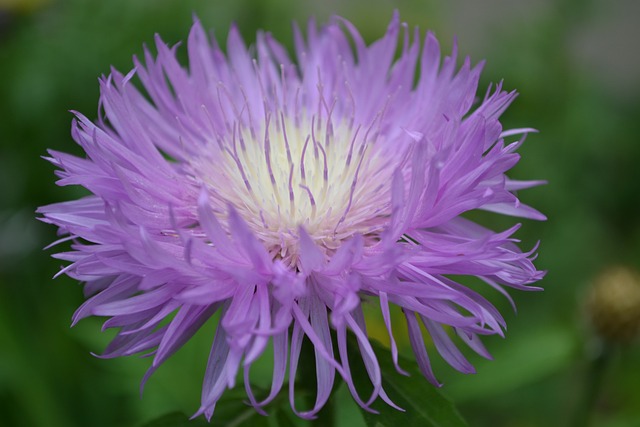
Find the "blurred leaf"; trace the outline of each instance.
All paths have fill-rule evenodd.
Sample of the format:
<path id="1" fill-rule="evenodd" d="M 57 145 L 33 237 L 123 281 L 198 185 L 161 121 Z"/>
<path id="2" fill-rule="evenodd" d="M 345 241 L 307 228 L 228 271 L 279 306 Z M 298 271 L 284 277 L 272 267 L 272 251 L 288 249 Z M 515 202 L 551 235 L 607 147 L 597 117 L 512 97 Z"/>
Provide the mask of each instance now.
<path id="1" fill-rule="evenodd" d="M 242 390 L 234 389 L 227 392 L 217 403 L 214 414 L 210 423 L 202 416 L 190 421 L 189 416 L 183 413 L 177 412 L 171 413 L 143 425 L 142 427 L 210 427 L 214 426 L 235 427 L 269 427 L 268 417 L 261 415 L 251 406 L 246 403 L 246 397 Z"/>
<path id="2" fill-rule="evenodd" d="M 186 427 L 209 426 L 209 424 L 203 419 L 198 419 L 190 421 L 188 416 L 182 413 L 174 412 L 163 416 L 157 419 L 147 423 L 142 426 L 145 427 Z"/>
<path id="3" fill-rule="evenodd" d="M 257 413 L 253 408 L 246 405 L 242 402 L 237 402 L 239 405 L 234 405 L 226 399 L 225 403 L 221 401 L 217 407 L 211 423 L 208 423 L 204 417 L 200 417 L 191 421 L 188 416 L 183 413 L 177 412 L 168 414 L 145 424 L 141 427 L 210 427 L 214 426 L 237 427 L 269 427 L 268 418 Z M 294 425 L 290 421 L 290 424 L 278 424 L 283 426 Z M 222 406 L 226 410 L 220 410 Z M 238 407 L 242 404 L 242 408 Z"/>
<path id="4" fill-rule="evenodd" d="M 389 350 L 376 341 L 371 341 L 372 345 L 377 354 L 380 365 L 384 389 L 393 402 L 405 410 L 403 413 L 389 406 L 379 398 L 371 407 L 380 413 L 374 414 L 361 409 L 367 426 L 374 427 L 408 427 L 412 426 L 421 427 L 463 427 L 468 426 L 451 401 L 438 392 L 436 388 L 425 379 L 418 370 L 415 362 L 401 357 L 399 363 L 411 375 L 407 377 L 399 374 L 390 358 Z M 359 390 L 371 389 L 370 379 L 364 366 L 358 359 L 351 362 L 354 383 Z M 352 339 L 350 349 L 357 348 L 357 343 Z"/>
<path id="5" fill-rule="evenodd" d="M 508 344 L 493 352 L 494 360 L 480 360 L 475 363 L 478 373 L 475 377 L 461 376 L 452 377 L 447 384 L 447 392 L 454 396 L 459 403 L 510 392 L 561 370 L 568 366 L 572 363 L 578 343 L 577 338 L 572 330 L 561 325 L 554 325 L 550 324 L 531 331 L 527 334 L 516 334 Z"/>
<path id="6" fill-rule="evenodd" d="M 280 427 L 295 427 L 297 426 L 287 415 L 283 410 L 278 410 L 280 411 L 277 411 L 275 415 L 276 415 L 277 425 Z"/>

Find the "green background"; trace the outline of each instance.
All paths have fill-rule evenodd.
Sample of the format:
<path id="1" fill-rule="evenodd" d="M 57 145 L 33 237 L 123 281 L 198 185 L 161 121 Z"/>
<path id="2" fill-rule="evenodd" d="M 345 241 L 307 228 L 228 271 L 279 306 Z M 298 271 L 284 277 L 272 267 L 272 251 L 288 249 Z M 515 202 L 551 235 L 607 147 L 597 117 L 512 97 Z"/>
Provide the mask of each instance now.
<path id="1" fill-rule="evenodd" d="M 38 206 L 83 195 L 80 189 L 55 187 L 53 167 L 40 158 L 48 148 L 80 154 L 69 134 L 72 109 L 96 117 L 99 76 L 112 66 L 127 72 L 132 66 L 131 58 L 158 33 L 170 44 L 186 39 L 194 11 L 222 42 L 231 23 L 236 21 L 248 43 L 260 27 L 290 46 L 293 19 L 303 24 L 313 15 L 321 22 L 336 12 L 353 21 L 369 42 L 382 35 L 394 8 L 411 25 L 434 30 L 447 52 L 457 34 L 461 52 L 476 61 L 488 59 L 480 88 L 504 78 L 506 89 L 517 89 L 521 95 L 504 116 L 505 128 L 533 126 L 542 132 L 530 136 L 521 151 L 523 159 L 510 175 L 518 179 L 547 179 L 550 184 L 521 193 L 521 199 L 543 211 L 550 219 L 542 223 L 527 221 L 517 235 L 527 249 L 541 239 L 538 267 L 548 271 L 541 293 L 513 293 L 519 312 L 514 315 L 506 301 L 487 289 L 486 295 L 500 307 L 509 325 L 507 339 L 491 338 L 484 340 L 496 360 L 489 362 L 473 357 L 479 373 L 465 377 L 436 360 L 436 373 L 445 384 L 443 392 L 456 403 L 470 426 L 566 426 L 578 410 L 590 359 L 599 351 L 585 312 L 583 303 L 594 278 L 609 265 L 622 264 L 637 268 L 640 263 L 640 96 L 640 60 L 637 45 L 640 36 L 631 17 L 640 15 L 636 1 L 601 1 L 415 0 L 332 1 L 258 0 L 224 1 L 114 0 L 18 1 L 0 0 L 0 426 L 136 426 L 174 410 L 192 414 L 198 407 L 202 376 L 215 324 L 210 324 L 149 381 L 142 399 L 138 398 L 138 384 L 150 360 L 133 358 L 104 361 L 89 355 L 102 350 L 113 333 L 100 333 L 100 319 L 87 319 L 69 330 L 70 316 L 82 300 L 80 285 L 65 277 L 51 280 L 61 265 L 41 249 L 56 238 L 54 229 L 33 219 Z M 592 406 L 593 425 L 609 427 L 640 426 L 640 349 L 637 342 L 616 348 L 596 404 Z M 338 414 L 343 424 L 356 426 L 363 420 L 347 398 L 339 399 Z M 495 229 L 508 227 L 514 220 L 483 214 L 479 220 Z"/>

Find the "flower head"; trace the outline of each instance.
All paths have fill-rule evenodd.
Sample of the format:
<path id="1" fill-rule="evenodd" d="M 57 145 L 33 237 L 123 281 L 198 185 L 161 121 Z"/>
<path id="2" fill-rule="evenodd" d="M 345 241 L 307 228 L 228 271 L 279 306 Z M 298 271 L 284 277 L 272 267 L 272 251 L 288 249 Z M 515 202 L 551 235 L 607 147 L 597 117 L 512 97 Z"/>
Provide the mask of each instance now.
<path id="1" fill-rule="evenodd" d="M 301 417 L 313 417 L 328 399 L 336 374 L 346 382 L 357 402 L 366 409 L 378 397 L 393 405 L 383 390 L 379 365 L 369 342 L 361 305 L 365 297 L 377 303 L 389 334 L 392 355 L 397 364 L 397 348 L 392 330 L 390 304 L 401 307 L 407 321 L 410 342 L 422 373 L 434 384 L 438 383 L 430 367 L 420 324 L 425 326 L 442 358 L 459 371 L 469 373 L 474 369 L 453 342 L 464 343 L 484 357 L 490 357 L 477 336 L 503 333 L 505 322 L 497 310 L 479 294 L 454 280 L 457 275 L 475 276 L 504 293 L 503 286 L 526 290 L 544 275 L 532 265 L 534 251 L 521 252 L 512 236 L 519 226 L 495 233 L 461 216 L 476 209 L 541 220 L 544 216 L 519 201 L 513 191 L 537 185 L 540 181 L 513 181 L 504 174 L 519 161 L 516 151 L 530 129 L 503 130 L 498 118 L 517 95 L 497 85 L 476 103 L 476 91 L 482 64 L 472 67 L 468 58 L 458 70 L 455 51 L 442 61 L 437 39 L 429 32 L 422 44 L 417 29 L 413 36 L 395 14 L 383 38 L 368 46 L 351 23 L 338 17 L 320 29 L 311 21 L 305 37 L 296 31 L 294 60 L 269 34 L 259 33 L 254 49 L 246 48 L 234 27 L 228 35 L 226 55 L 196 21 L 187 40 L 188 69 L 178 63 L 175 50 L 156 38 L 157 56 L 146 50 L 143 61 L 134 57 L 135 68 L 125 76 L 114 70 L 100 81 L 100 113 L 96 123 L 77 112 L 71 135 L 86 153 L 85 159 L 51 150 L 49 160 L 58 167 L 59 185 L 81 185 L 93 194 L 82 199 L 41 207 L 39 212 L 73 242 L 71 251 L 56 256 L 71 263 L 60 272 L 84 282 L 87 300 L 75 313 L 73 323 L 90 315 L 108 317 L 104 327 L 120 329 L 102 357 L 149 353 L 154 357 L 147 378 L 216 312 L 221 313 L 206 370 L 199 413 L 211 417 L 223 390 L 234 387 L 237 374 L 243 370 L 249 400 L 259 410 L 279 393 L 288 375 L 291 406 Z M 296 370 L 304 337 L 313 344 L 317 370 L 317 399 L 313 408 L 300 412 L 294 404 Z M 248 382 L 249 369 L 272 341 L 274 361 L 272 389 L 267 399 L 258 402 Z M 353 332 L 374 388 L 371 396 L 359 396 L 353 385 L 347 354 L 347 331 Z"/>

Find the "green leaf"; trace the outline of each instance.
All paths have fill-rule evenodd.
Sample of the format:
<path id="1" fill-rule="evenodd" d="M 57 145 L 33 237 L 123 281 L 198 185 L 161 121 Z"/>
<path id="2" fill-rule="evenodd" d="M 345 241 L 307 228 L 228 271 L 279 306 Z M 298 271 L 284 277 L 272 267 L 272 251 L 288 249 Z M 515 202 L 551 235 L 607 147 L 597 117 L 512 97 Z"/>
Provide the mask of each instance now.
<path id="1" fill-rule="evenodd" d="M 574 331 L 559 324 L 548 324 L 526 334 L 515 334 L 509 341 L 509 345 L 500 346 L 492 352 L 494 360 L 478 360 L 475 365 L 479 374 L 475 377 L 457 376 L 451 378 L 447 383 L 447 392 L 460 403 L 478 400 L 484 398 L 495 398 L 501 394 L 512 392 L 520 388 L 565 369 L 573 363 L 579 343 Z"/>
<path id="2" fill-rule="evenodd" d="M 188 416 L 182 413 L 178 412 L 174 412 L 169 414 L 168 414 L 149 422 L 144 424 L 142 427 L 198 427 L 211 426 L 203 419 L 198 419 L 190 421 Z"/>
<path id="3" fill-rule="evenodd" d="M 276 412 L 276 418 L 278 427 L 295 427 L 297 426 L 285 412 L 285 411 L 281 409 Z"/>
<path id="4" fill-rule="evenodd" d="M 397 372 L 390 356 L 391 351 L 372 339 L 371 343 L 376 353 L 380 365 L 384 389 L 393 402 L 405 410 L 405 412 L 399 411 L 389 406 L 379 398 L 371 407 L 380 413 L 373 414 L 362 409 L 362 413 L 368 427 L 468 427 L 467 423 L 463 419 L 451 401 L 445 397 L 432 385 L 426 380 L 418 370 L 415 362 L 401 357 L 399 362 L 403 369 L 409 373 L 409 377 L 403 376 Z M 353 355 L 353 361 L 350 357 L 354 382 L 363 397 L 367 395 L 362 391 L 370 391 L 372 387 L 368 375 L 359 355 Z M 357 343 L 352 338 L 349 349 L 351 354 L 357 348 Z"/>
<path id="5" fill-rule="evenodd" d="M 208 423 L 203 416 L 190 421 L 188 416 L 182 413 L 171 413 L 143 425 L 142 427 L 269 427 L 268 418 L 259 414 L 253 407 L 245 404 L 246 396 L 238 394 L 236 389 L 228 392 L 229 396 L 224 397 L 218 401 L 211 423 Z"/>

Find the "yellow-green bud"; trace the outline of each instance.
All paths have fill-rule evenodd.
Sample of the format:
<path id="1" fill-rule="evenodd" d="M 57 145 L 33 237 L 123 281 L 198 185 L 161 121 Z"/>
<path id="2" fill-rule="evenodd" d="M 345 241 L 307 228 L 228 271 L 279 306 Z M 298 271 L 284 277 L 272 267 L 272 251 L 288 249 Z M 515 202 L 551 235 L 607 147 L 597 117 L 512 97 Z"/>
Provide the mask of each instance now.
<path id="1" fill-rule="evenodd" d="M 606 269 L 595 280 L 589 294 L 587 308 L 593 325 L 599 335 L 607 341 L 620 343 L 629 342 L 640 335 L 640 277 L 637 272 L 623 266 L 615 266 Z"/>

